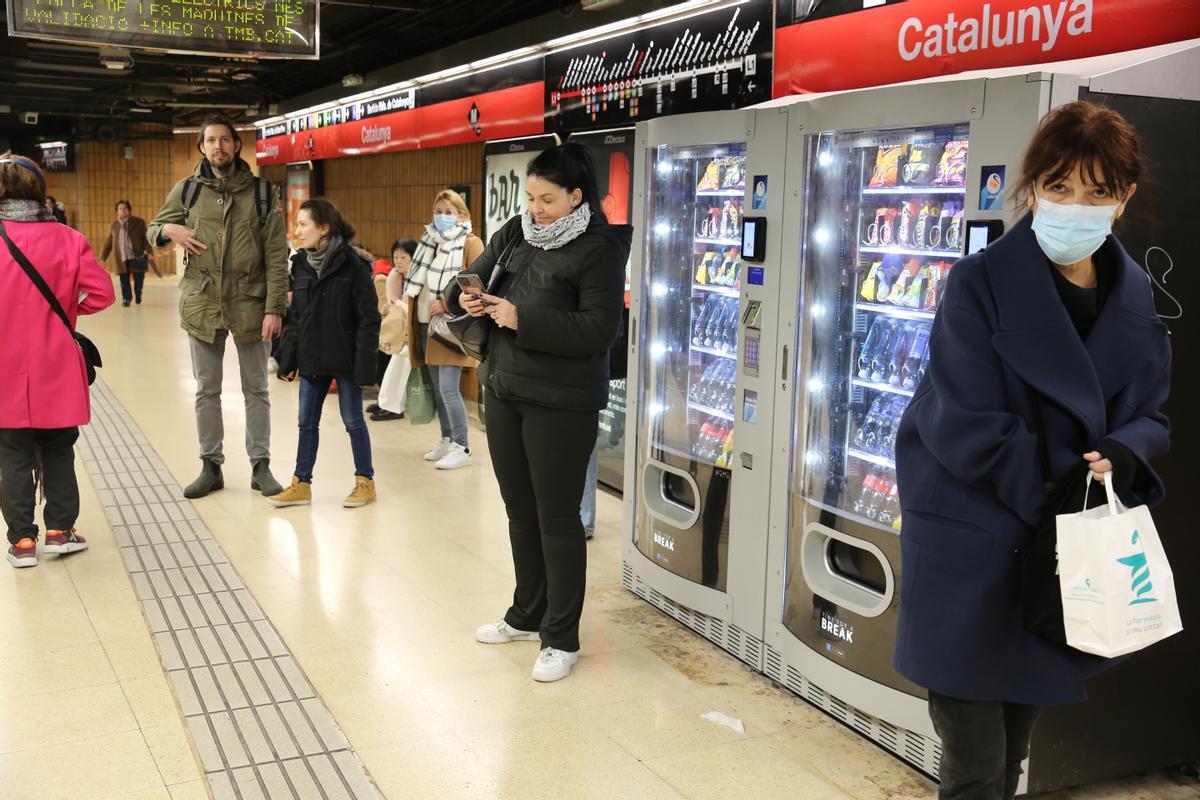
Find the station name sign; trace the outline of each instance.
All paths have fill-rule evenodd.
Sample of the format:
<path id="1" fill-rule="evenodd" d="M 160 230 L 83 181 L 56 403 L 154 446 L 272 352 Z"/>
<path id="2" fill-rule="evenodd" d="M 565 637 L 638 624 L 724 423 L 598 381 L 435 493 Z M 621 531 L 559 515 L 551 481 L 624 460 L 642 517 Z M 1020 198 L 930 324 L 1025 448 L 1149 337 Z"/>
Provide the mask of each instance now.
<path id="1" fill-rule="evenodd" d="M 7 0 L 9 35 L 100 46 L 154 49 L 197 54 L 309 59 L 319 58 L 319 0 Z"/>

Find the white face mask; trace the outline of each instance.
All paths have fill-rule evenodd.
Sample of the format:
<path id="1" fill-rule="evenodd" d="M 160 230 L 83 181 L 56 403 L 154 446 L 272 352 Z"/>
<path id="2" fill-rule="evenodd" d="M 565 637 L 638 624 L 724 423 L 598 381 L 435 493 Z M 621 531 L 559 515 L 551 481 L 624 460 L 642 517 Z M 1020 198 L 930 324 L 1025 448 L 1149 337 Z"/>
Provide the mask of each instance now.
<path id="1" fill-rule="evenodd" d="M 1107 205 L 1059 204 L 1038 197 L 1032 227 L 1038 242 L 1046 256 L 1056 264 L 1067 265 L 1078 263 L 1097 251 L 1111 231 L 1115 213 L 1120 204 Z"/>

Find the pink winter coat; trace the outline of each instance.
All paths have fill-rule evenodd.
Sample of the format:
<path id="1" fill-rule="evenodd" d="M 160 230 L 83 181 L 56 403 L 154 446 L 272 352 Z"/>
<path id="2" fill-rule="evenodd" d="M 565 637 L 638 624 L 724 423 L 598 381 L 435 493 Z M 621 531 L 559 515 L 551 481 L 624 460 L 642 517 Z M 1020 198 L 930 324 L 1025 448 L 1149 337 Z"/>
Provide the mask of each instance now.
<path id="1" fill-rule="evenodd" d="M 0 239 L 0 428 L 63 428 L 86 424 L 90 419 L 90 402 L 84 358 L 72 336 L 18 263 L 12 257 L 5 243 Z M 4 222 L 10 237 L 50 287 L 73 324 L 78 314 L 96 313 L 114 303 L 114 292 L 110 276 L 97 261 L 85 236 L 58 222 Z"/>

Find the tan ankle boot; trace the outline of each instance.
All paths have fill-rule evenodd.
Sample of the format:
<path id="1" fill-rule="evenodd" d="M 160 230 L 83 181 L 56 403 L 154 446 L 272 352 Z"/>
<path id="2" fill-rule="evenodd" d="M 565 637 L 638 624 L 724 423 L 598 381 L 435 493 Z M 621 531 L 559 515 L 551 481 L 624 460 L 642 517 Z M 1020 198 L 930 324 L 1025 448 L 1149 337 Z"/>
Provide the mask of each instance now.
<path id="1" fill-rule="evenodd" d="M 343 505 L 348 508 L 362 507 L 376 500 L 376 494 L 375 485 L 373 480 L 362 476 L 356 476 L 354 489 L 345 499 Z"/>
<path id="2" fill-rule="evenodd" d="M 311 504 L 311 484 L 303 482 L 293 475 L 291 485 L 278 494 L 267 498 L 274 507 L 282 507 Z"/>

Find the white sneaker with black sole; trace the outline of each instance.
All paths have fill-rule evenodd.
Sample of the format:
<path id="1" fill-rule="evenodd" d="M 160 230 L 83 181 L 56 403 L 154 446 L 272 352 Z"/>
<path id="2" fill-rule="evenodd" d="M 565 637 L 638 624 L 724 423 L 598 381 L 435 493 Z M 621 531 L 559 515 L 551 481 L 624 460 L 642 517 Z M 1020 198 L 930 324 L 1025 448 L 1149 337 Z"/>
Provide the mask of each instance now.
<path id="1" fill-rule="evenodd" d="M 578 660 L 578 652 L 568 652 L 549 647 L 542 649 L 532 671 L 532 678 L 539 682 L 554 682 L 567 677 Z"/>
<path id="2" fill-rule="evenodd" d="M 518 641 L 539 641 L 539 633 L 518 630 L 508 625 L 504 620 L 479 626 L 475 632 L 475 637 L 478 642 L 488 644 L 500 644 Z"/>
<path id="3" fill-rule="evenodd" d="M 438 446 L 424 454 L 424 460 L 428 462 L 437 462 L 444 458 L 451 450 L 454 445 L 450 438 L 444 437 L 441 441 Z"/>
<path id="4" fill-rule="evenodd" d="M 452 443 L 452 450 L 448 453 L 435 464 L 436 468 L 440 470 L 452 470 L 462 468 L 468 466 L 472 463 L 472 457 L 470 449 Z"/>

